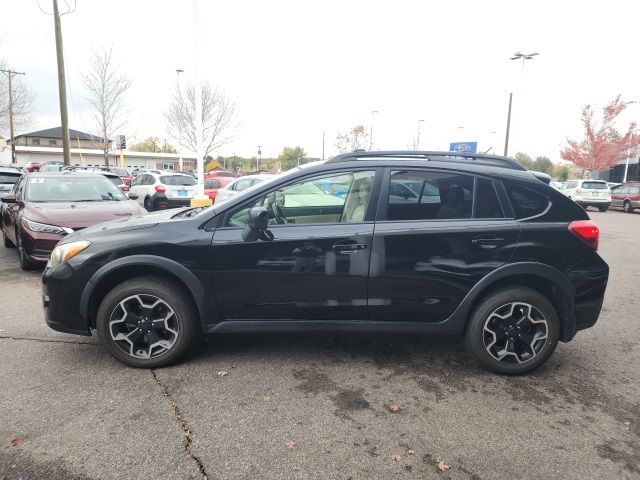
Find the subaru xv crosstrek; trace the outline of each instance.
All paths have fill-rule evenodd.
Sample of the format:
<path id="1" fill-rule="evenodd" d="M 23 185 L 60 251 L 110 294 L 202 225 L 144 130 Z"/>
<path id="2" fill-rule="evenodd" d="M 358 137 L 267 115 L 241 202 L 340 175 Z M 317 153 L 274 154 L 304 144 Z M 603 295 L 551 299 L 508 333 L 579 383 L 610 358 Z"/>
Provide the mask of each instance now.
<path id="1" fill-rule="evenodd" d="M 203 334 L 267 331 L 361 331 L 461 335 L 468 350 L 484 368 L 503 374 L 523 374 L 545 363 L 560 341 L 569 342 L 579 330 L 593 326 L 599 316 L 610 269 L 597 253 L 599 230 L 581 207 L 509 158 L 453 152 L 355 152 L 297 168 L 207 208 L 173 210 L 103 223 L 66 236 L 55 249 L 43 276 L 43 300 L 47 323 L 54 330 L 88 336 L 95 330 L 108 351 L 121 361 L 134 367 L 159 367 L 178 361 Z M 338 195 L 323 186 L 328 184 L 347 186 Z"/>

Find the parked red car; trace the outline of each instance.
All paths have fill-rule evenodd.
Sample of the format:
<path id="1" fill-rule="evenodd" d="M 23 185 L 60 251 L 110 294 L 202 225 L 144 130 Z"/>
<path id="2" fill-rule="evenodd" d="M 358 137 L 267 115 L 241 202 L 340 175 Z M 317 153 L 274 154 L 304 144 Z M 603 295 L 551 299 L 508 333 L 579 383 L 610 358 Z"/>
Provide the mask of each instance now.
<path id="1" fill-rule="evenodd" d="M 611 207 L 621 207 L 626 213 L 632 213 L 635 208 L 640 208 L 640 182 L 630 182 L 611 188 Z"/>
<path id="2" fill-rule="evenodd" d="M 206 172 L 204 175 L 205 180 L 209 179 L 220 178 L 228 178 L 232 179 L 236 177 L 236 176 L 233 172 L 229 172 L 224 170 L 211 170 L 213 171 Z"/>
<path id="3" fill-rule="evenodd" d="M 204 188 L 204 194 L 209 196 L 209 197 L 214 203 L 219 190 L 219 189 L 223 188 L 235 178 L 223 176 L 219 177 L 210 179 L 205 179 Z"/>
<path id="4" fill-rule="evenodd" d="M 129 171 L 124 168 L 120 167 L 113 167 L 109 168 L 110 172 L 115 174 L 118 175 L 127 186 L 130 186 L 132 181 L 134 177 L 133 176 Z"/>
<path id="5" fill-rule="evenodd" d="M 24 168 L 29 172 L 38 171 L 44 162 L 28 162 L 25 166 Z"/>
<path id="6" fill-rule="evenodd" d="M 43 265 L 48 261 L 52 251 L 58 242 L 68 234 L 95 224 L 110 220 L 141 215 L 147 212 L 132 197 L 124 194 L 108 179 L 103 174 L 67 172 L 63 173 L 27 173 L 19 179 L 11 193 L 0 196 L 3 206 L 1 219 L 4 245 L 9 248 L 17 246 L 20 264 L 23 269 L 28 270 Z"/>

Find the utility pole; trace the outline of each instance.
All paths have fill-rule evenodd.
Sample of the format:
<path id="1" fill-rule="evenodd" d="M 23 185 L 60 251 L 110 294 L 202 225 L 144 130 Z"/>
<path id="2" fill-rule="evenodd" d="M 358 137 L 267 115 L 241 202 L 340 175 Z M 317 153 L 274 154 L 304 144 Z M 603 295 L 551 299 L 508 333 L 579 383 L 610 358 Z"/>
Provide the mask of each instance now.
<path id="1" fill-rule="evenodd" d="M 420 151 L 420 140 L 421 128 L 420 130 L 421 123 L 425 121 L 424 119 L 419 119 L 418 122 L 417 132 L 416 145 L 416 150 Z"/>
<path id="2" fill-rule="evenodd" d="M 62 36 L 61 29 L 60 17 L 57 0 L 53 0 L 53 10 L 56 45 L 58 76 L 60 110 L 62 133 L 63 148 L 64 166 L 70 166 L 70 144 L 66 95 L 66 86 Z"/>
<path id="3" fill-rule="evenodd" d="M 504 156 L 507 156 L 508 154 L 509 137 L 510 133 L 511 114 L 512 104 L 512 99 L 513 93 L 510 93 L 509 98 L 508 114 L 507 121 L 505 140 L 504 152 Z"/>
<path id="4" fill-rule="evenodd" d="M 373 147 L 373 124 L 374 114 L 380 113 L 376 110 L 372 110 L 374 111 L 371 111 L 371 115 L 370 132 L 370 141 L 369 150 L 371 151 Z"/>
<path id="5" fill-rule="evenodd" d="M 11 154 L 11 163 L 13 164 L 17 163 L 14 140 L 13 112 L 13 99 L 12 82 L 12 78 L 17 75 L 25 75 L 25 72 L 18 72 L 10 70 L 0 70 L 8 78 L 9 100 L 9 114 L 10 132 Z"/>

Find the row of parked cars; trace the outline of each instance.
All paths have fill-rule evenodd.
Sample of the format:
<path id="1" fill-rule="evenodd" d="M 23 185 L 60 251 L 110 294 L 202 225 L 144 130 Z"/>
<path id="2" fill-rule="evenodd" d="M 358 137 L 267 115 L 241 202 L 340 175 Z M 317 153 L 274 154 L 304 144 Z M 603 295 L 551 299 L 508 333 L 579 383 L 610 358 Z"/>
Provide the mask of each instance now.
<path id="1" fill-rule="evenodd" d="M 36 172 L 13 167 L 0 167 L 0 212 L 4 247 L 17 249 L 21 267 L 26 270 L 44 266 L 56 244 L 68 234 L 104 221 L 141 215 L 151 211 L 188 206 L 195 193 L 197 182 L 192 175 L 160 170 L 139 171 L 135 177 L 123 168 L 122 177 L 116 173 L 117 168 L 105 169 L 70 167 L 60 167 L 52 164 L 41 164 Z M 270 175 L 251 175 L 237 178 L 229 172 L 217 171 L 208 174 L 205 181 L 206 195 L 219 202 L 273 176 Z"/>
<path id="2" fill-rule="evenodd" d="M 607 182 L 600 180 L 580 179 L 582 180 L 572 180 L 562 183 L 555 183 L 554 186 L 563 193 L 577 203 L 585 208 L 590 207 L 594 207 L 603 212 L 607 211 L 610 207 L 620 208 L 626 212 L 631 213 L 637 208 L 640 208 L 640 182 L 629 182 L 624 184 Z"/>

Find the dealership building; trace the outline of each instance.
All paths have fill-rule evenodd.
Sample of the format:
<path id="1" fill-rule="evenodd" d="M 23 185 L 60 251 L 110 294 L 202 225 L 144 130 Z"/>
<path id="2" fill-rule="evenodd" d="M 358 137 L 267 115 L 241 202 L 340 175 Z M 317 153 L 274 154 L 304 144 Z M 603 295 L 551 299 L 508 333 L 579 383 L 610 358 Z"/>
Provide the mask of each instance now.
<path id="1" fill-rule="evenodd" d="M 63 162 L 62 135 L 61 127 L 21 134 L 15 137 L 16 164 L 22 166 L 30 162 L 48 162 L 52 161 Z M 135 152 L 124 149 L 122 152 L 125 168 L 131 168 L 160 169 L 178 171 L 194 170 L 196 166 L 196 160 L 195 155 L 187 155 L 164 153 L 142 152 Z M 104 166 L 103 139 L 84 132 L 70 129 L 70 153 L 72 166 L 93 167 Z M 6 164 L 11 163 L 10 140 L 8 140 L 0 158 L 0 164 Z M 109 152 L 109 165 L 118 166 L 120 162 L 120 150 L 115 149 Z"/>

